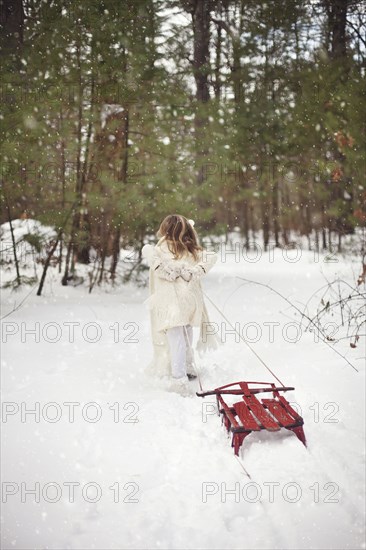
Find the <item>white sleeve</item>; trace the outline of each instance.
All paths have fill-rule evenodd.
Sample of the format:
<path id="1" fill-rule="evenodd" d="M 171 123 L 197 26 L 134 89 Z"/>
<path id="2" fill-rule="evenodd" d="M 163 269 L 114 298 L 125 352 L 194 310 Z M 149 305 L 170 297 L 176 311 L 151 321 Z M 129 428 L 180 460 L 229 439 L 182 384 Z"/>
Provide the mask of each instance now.
<path id="1" fill-rule="evenodd" d="M 143 258 L 146 259 L 150 267 L 151 263 L 151 262 L 154 256 L 154 246 L 150 244 L 145 244 L 142 249 L 141 252 Z"/>
<path id="2" fill-rule="evenodd" d="M 153 259 L 152 268 L 158 277 L 170 281 L 174 281 L 180 276 L 181 268 L 181 263 L 176 260 L 165 258 L 161 258 L 157 257 Z"/>
<path id="3" fill-rule="evenodd" d="M 142 257 L 147 260 L 149 266 L 154 272 L 159 277 L 166 280 L 170 281 L 174 281 L 179 276 L 181 267 L 180 263 L 175 260 L 169 258 L 164 255 L 157 247 L 150 244 L 145 244 L 141 251 Z"/>

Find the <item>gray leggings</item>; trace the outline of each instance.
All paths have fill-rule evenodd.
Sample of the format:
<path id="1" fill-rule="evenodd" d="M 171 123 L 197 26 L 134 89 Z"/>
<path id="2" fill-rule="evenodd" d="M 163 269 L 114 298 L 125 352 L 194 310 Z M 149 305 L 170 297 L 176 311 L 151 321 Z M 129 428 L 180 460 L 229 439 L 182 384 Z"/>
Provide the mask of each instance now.
<path id="1" fill-rule="evenodd" d="M 193 328 L 190 324 L 182 326 L 178 326 L 167 329 L 167 336 L 169 344 L 171 360 L 171 366 L 172 376 L 175 378 L 181 378 L 187 376 L 187 367 L 189 372 L 192 371 L 193 365 L 193 351 L 192 347 L 193 339 Z"/>

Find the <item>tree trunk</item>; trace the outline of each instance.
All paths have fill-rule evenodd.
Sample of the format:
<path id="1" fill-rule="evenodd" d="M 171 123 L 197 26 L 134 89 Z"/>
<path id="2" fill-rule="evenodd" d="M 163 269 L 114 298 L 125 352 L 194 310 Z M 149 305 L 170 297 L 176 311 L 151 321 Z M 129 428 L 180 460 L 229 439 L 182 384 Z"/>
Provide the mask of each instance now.
<path id="1" fill-rule="evenodd" d="M 279 237 L 280 228 L 279 225 L 279 209 L 278 204 L 279 200 L 278 185 L 278 181 L 275 181 L 272 187 L 272 198 L 273 220 L 273 226 L 275 241 L 275 246 L 278 247 L 280 246 Z"/>
<path id="2" fill-rule="evenodd" d="M 41 295 L 46 277 L 47 272 L 52 256 L 58 245 L 62 234 L 69 218 L 74 208 L 75 204 L 73 204 L 70 210 L 67 214 L 62 224 L 59 228 L 54 244 L 51 249 L 46 259 L 37 293 L 37 297 Z M 68 254 L 71 247 L 69 244 Z M 62 284 L 65 285 L 64 280 L 62 280 Z M 66 283 L 67 285 L 67 280 Z"/>
<path id="3" fill-rule="evenodd" d="M 12 222 L 10 206 L 7 197 L 5 197 L 6 208 L 8 216 L 8 219 L 10 230 L 12 242 L 14 259 L 16 271 L 16 278 L 17 286 L 20 286 L 21 282 L 21 280 L 19 268 L 19 263 L 17 253 L 15 237 Z"/>
<path id="4" fill-rule="evenodd" d="M 220 101 L 221 95 L 221 85 L 222 85 L 220 76 L 221 64 L 222 39 L 222 29 L 220 25 L 217 25 L 217 33 L 215 45 L 215 72 L 214 91 L 216 100 Z"/>
<path id="5" fill-rule="evenodd" d="M 64 119 L 62 106 L 61 105 L 60 114 L 60 133 L 61 137 L 60 146 L 60 154 L 61 172 L 62 194 L 62 203 L 61 201 L 62 212 L 64 212 L 65 208 L 66 179 L 66 152 L 65 140 L 63 136 L 63 123 Z M 60 257 L 58 267 L 59 274 L 62 270 L 62 261 L 63 247 L 64 235 L 62 230 L 60 237 L 59 246 L 59 253 Z"/>
<path id="6" fill-rule="evenodd" d="M 262 223 L 263 237 L 264 249 L 267 250 L 268 248 L 270 234 L 270 230 L 269 217 L 270 215 L 268 202 L 266 198 L 262 196 L 261 201 L 261 213 Z"/>
<path id="7" fill-rule="evenodd" d="M 12 68 L 15 74 L 17 69 L 22 67 L 21 59 L 20 59 L 23 43 L 24 15 L 23 0 L 2 0 L 2 6 L 0 6 L 1 14 L 2 31 L 1 48 L 4 59 L 8 58 L 9 64 L 9 68 Z"/>
<path id="8" fill-rule="evenodd" d="M 203 183 L 205 176 L 205 169 L 204 165 L 205 159 L 207 153 L 205 143 L 205 131 L 207 128 L 208 118 L 203 106 L 209 102 L 209 89 L 208 78 L 210 70 L 209 45 L 210 37 L 210 2 L 207 0 L 193 0 L 191 8 L 191 17 L 192 17 L 194 49 L 193 54 L 193 73 L 196 86 L 196 90 L 195 137 L 195 147 L 197 170 L 197 184 Z"/>
<path id="9" fill-rule="evenodd" d="M 69 269 L 73 274 L 75 270 L 75 263 L 78 251 L 78 245 L 77 240 L 79 236 L 80 218 L 80 212 L 82 204 L 82 191 L 81 168 L 82 131 L 83 103 L 83 87 L 81 69 L 81 45 L 79 41 L 76 47 L 76 49 L 79 82 L 78 80 L 78 108 L 77 131 L 76 173 L 75 201 L 76 205 L 73 214 L 70 235 L 70 239 L 67 252 L 64 274 L 62 280 L 62 285 L 66 286 L 68 284 L 69 276 Z M 71 258 L 71 268 L 69 264 Z"/>
<path id="10" fill-rule="evenodd" d="M 193 26 L 194 46 L 194 52 L 193 63 L 194 75 L 196 86 L 196 98 L 198 102 L 205 103 L 209 101 L 209 87 L 208 83 L 209 67 L 209 46 L 210 34 L 209 30 L 210 20 L 210 3 L 206 0 L 195 0 L 191 14 Z"/>
<path id="11" fill-rule="evenodd" d="M 323 225 L 322 230 L 322 249 L 325 250 L 327 249 L 326 231 L 326 229 Z"/>
<path id="12" fill-rule="evenodd" d="M 128 171 L 128 157 L 129 151 L 128 147 L 129 135 L 129 111 L 127 106 L 124 111 L 122 134 L 123 138 L 122 161 L 119 179 L 121 186 L 125 185 L 127 183 Z M 113 240 L 112 259 L 110 278 L 113 282 L 115 280 L 116 270 L 119 258 L 120 250 L 121 226 L 118 221 Z M 117 214 L 117 220 L 118 220 L 119 216 Z"/>
<path id="13" fill-rule="evenodd" d="M 245 250 L 249 250 L 250 246 L 249 237 L 249 214 L 248 201 L 244 199 L 243 206 L 243 233 L 245 240 Z"/>
<path id="14" fill-rule="evenodd" d="M 328 7 L 329 26 L 331 33 L 331 57 L 334 59 L 344 58 L 347 54 L 346 43 L 346 36 L 347 14 L 349 4 L 349 0 L 328 0 Z"/>

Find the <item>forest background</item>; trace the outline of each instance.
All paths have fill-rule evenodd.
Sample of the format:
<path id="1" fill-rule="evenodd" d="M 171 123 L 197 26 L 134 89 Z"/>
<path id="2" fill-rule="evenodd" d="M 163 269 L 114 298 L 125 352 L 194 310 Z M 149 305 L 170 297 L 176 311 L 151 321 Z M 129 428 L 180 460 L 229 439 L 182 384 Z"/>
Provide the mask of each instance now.
<path id="1" fill-rule="evenodd" d="M 102 274 L 114 280 L 122 247 L 140 249 L 148 234 L 153 236 L 165 215 L 177 212 L 194 219 L 201 235 L 226 235 L 233 231 L 239 232 L 248 251 L 259 239 L 266 250 L 271 242 L 277 247 L 290 246 L 294 235 L 306 237 L 310 249 L 342 250 L 345 237 L 366 226 L 365 137 L 366 2 L 361 0 L 293 0 L 279 1 L 243 0 L 113 0 L 67 1 L 2 0 L 1 5 L 1 156 L 1 223 L 29 217 L 56 228 L 56 237 L 51 244 L 52 256 L 58 258 L 63 285 L 68 283 L 78 261 L 87 264 L 97 256 Z M 35 236 L 27 235 L 29 243 L 39 247 Z"/>

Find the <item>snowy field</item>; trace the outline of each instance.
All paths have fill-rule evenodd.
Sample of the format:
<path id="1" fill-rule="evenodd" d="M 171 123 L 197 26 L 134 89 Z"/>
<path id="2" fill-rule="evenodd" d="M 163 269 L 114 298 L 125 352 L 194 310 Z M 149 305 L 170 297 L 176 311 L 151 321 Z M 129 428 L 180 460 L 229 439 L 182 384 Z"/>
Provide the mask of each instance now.
<path id="1" fill-rule="evenodd" d="M 253 348 L 285 384 L 296 388 L 285 396 L 302 415 L 308 445 L 307 450 L 290 431 L 251 434 L 243 444 L 239 461 L 234 455 L 230 441 L 215 412 L 215 398 L 184 397 L 165 391 L 165 382 L 144 373 L 152 353 L 148 312 L 144 303 L 149 289 L 128 284 L 115 289 L 95 287 L 90 295 L 86 285 L 62 288 L 57 268 L 51 268 L 41 297 L 36 296 L 37 286 L 20 307 L 2 320 L 2 501 L 1 524 L 2 548 L 30 549 L 364 549 L 365 427 L 365 338 L 361 338 L 355 350 L 343 339 L 334 347 L 351 362 L 358 372 L 311 332 L 297 331 L 299 318 L 287 303 L 268 289 L 239 281 L 238 276 L 270 285 L 300 307 L 327 281 L 339 276 L 352 283 L 360 272 L 360 260 L 335 256 L 334 263 L 303 249 L 297 262 L 278 251 L 263 253 L 257 262 L 224 254 L 203 283 L 204 291 L 251 342 Z M 196 358 L 204 390 L 240 380 L 273 382 L 273 378 L 242 341 L 237 341 L 211 303 L 206 300 L 211 321 L 216 323 L 223 343 L 217 351 Z M 2 317 L 13 310 L 29 294 L 30 286 L 18 292 L 2 291 Z M 308 305 L 316 310 L 317 298 Z"/>

